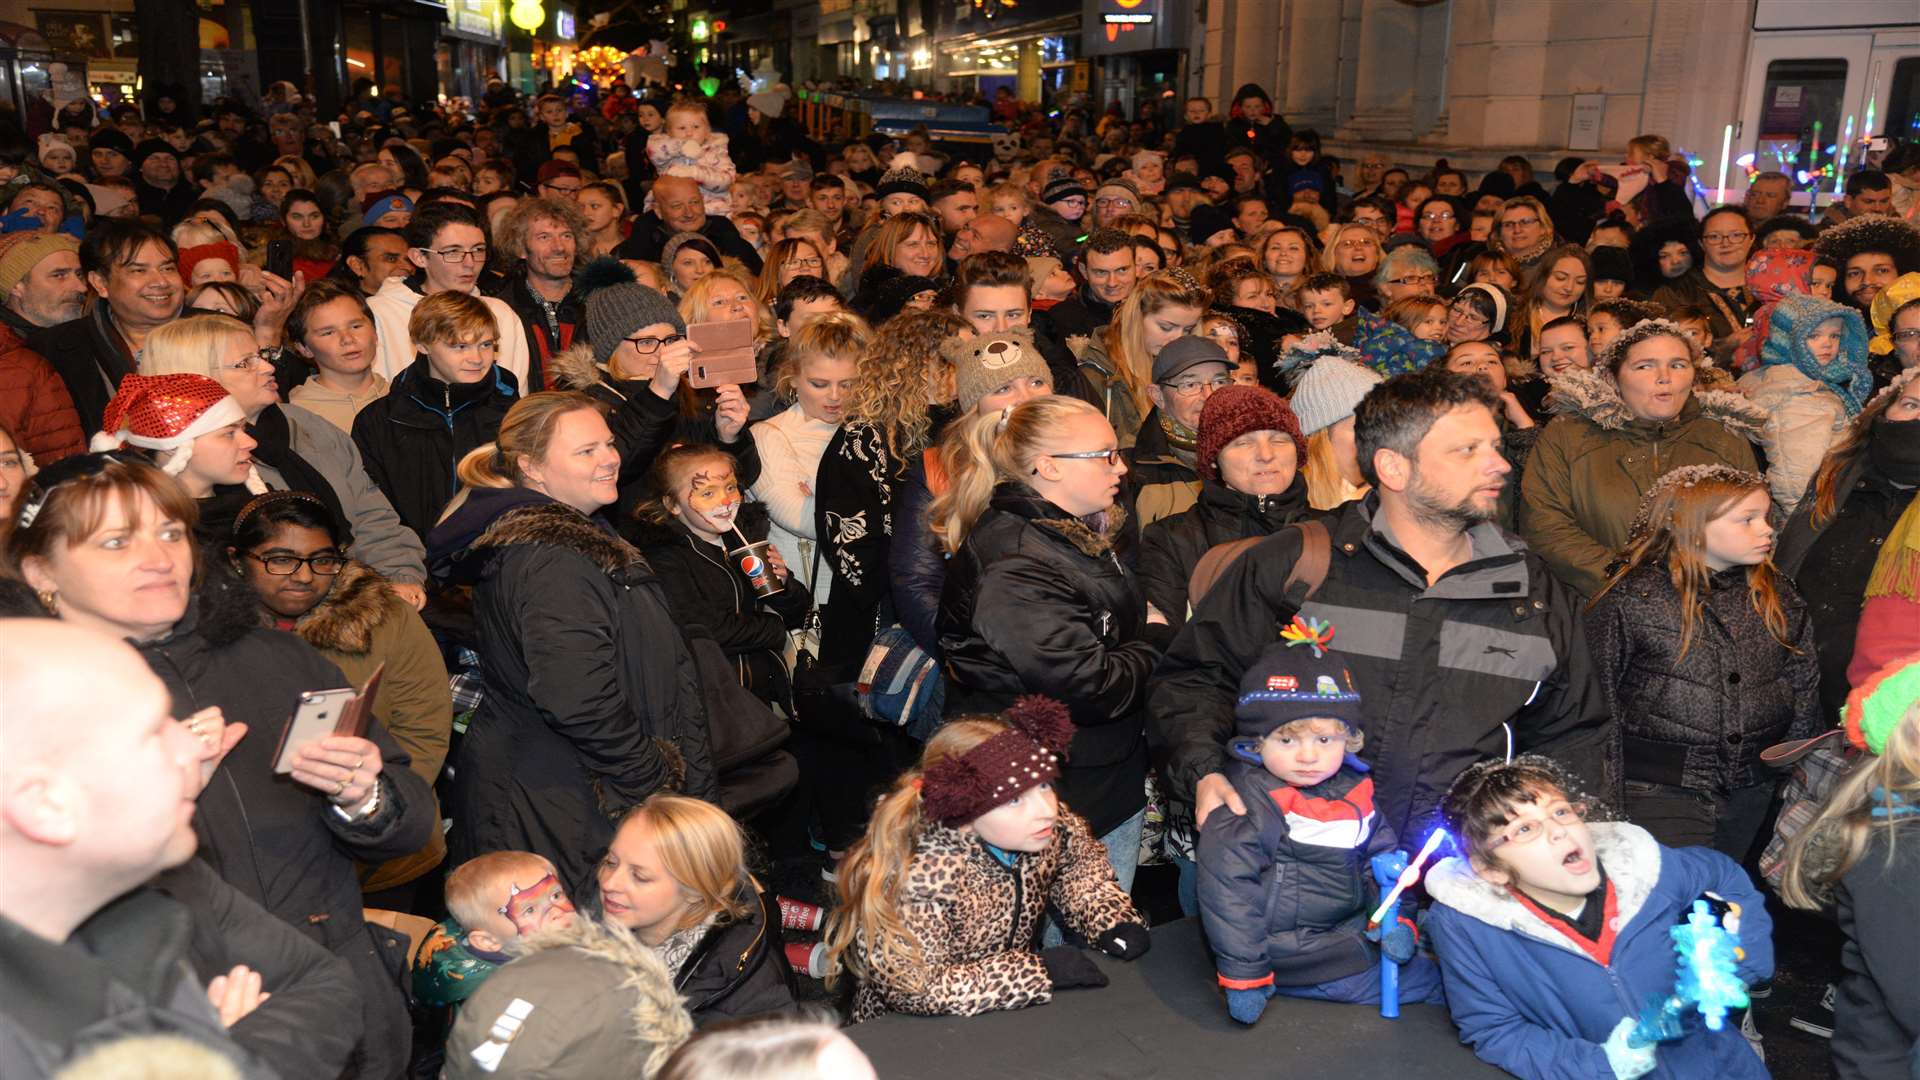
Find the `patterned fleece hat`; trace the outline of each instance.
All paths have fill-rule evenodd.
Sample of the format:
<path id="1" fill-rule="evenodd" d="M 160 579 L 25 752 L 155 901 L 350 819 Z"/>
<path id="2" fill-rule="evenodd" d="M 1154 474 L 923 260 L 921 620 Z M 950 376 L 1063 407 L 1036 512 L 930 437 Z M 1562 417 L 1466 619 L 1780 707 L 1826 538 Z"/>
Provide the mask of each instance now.
<path id="1" fill-rule="evenodd" d="M 247 418 L 242 408 L 224 387 L 205 375 L 186 373 L 143 375 L 135 373 L 124 376 L 117 391 L 103 413 L 103 430 L 92 437 L 90 449 L 94 452 L 114 451 L 126 445 L 171 453 L 167 461 L 160 466 L 164 473 L 178 477 L 190 461 L 194 439 Z M 256 495 L 267 490 L 255 468 L 250 467 L 245 486 Z"/>
<path id="2" fill-rule="evenodd" d="M 194 270 L 199 263 L 210 260 L 225 260 L 236 275 L 243 264 L 238 247 L 231 242 L 221 241 L 213 243 L 188 247 L 180 249 L 177 258 L 177 266 L 182 282 L 191 285 Z"/>
<path id="3" fill-rule="evenodd" d="M 1303 434 L 1307 436 L 1331 426 L 1352 415 L 1360 402 L 1372 388 L 1384 381 L 1378 373 L 1363 365 L 1338 355 L 1321 355 L 1306 367 L 1297 380 L 1291 400 L 1291 406 Z"/>
<path id="4" fill-rule="evenodd" d="M 1280 431 L 1289 436 L 1296 449 L 1296 468 L 1303 466 L 1306 458 L 1306 444 L 1297 418 L 1282 398 L 1263 387 L 1233 385 L 1216 390 L 1206 402 L 1199 416 L 1196 467 L 1204 483 L 1220 481 L 1216 458 L 1220 451 L 1236 439 L 1250 432 L 1266 430 Z"/>
<path id="5" fill-rule="evenodd" d="M 875 190 L 876 197 L 883 200 L 886 196 L 897 193 L 915 195 L 926 201 L 929 197 L 928 177 L 916 169 L 904 167 L 890 168 L 883 174 Z"/>
<path id="6" fill-rule="evenodd" d="M 1011 726 L 965 753 L 930 764 L 923 772 L 921 791 L 925 815 L 950 828 L 962 826 L 1040 784 L 1053 782 L 1060 774 L 1060 761 L 1070 745 L 1075 729 L 1065 704 L 1036 694 L 1021 697 L 999 717 Z"/>
<path id="7" fill-rule="evenodd" d="M 1282 641 L 1269 645 L 1242 678 L 1235 713 L 1237 734 L 1258 739 L 1291 722 L 1308 718 L 1338 719 L 1354 731 L 1362 730 L 1361 697 L 1344 662 L 1328 654 L 1335 627 L 1320 620 L 1296 616 L 1281 634 Z"/>

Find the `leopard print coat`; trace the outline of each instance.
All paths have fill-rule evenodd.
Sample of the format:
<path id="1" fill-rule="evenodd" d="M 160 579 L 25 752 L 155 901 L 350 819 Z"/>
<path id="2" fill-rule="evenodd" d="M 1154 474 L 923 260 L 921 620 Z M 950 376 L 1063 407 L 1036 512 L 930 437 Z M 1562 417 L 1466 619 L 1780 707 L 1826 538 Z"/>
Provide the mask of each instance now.
<path id="1" fill-rule="evenodd" d="M 1120 924 L 1146 922 L 1115 878 L 1104 845 L 1094 837 L 1084 819 L 1062 809 L 1051 847 L 1042 852 L 1016 855 L 1013 867 L 1004 866 L 975 835 L 930 823 L 923 832 L 901 893 L 904 922 L 917 938 L 923 963 L 912 973 L 881 972 L 863 982 L 855 996 L 852 1018 L 857 1023 L 892 1011 L 924 1015 L 969 1015 L 1046 1003 L 1051 998 L 1051 982 L 1034 945 L 1041 918 L 1049 906 L 1077 933 L 1089 941 Z"/>

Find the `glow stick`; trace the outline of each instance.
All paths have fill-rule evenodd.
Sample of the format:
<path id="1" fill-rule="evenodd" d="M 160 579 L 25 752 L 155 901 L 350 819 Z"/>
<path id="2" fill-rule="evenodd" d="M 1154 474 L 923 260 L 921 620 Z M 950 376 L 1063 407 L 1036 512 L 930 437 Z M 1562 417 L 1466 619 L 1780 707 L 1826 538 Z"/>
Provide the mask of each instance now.
<path id="1" fill-rule="evenodd" d="M 1839 145 L 1839 152 L 1834 173 L 1834 194 L 1837 198 L 1842 195 L 1845 182 L 1844 172 L 1851 148 L 1852 133 L 1854 128 L 1854 116 L 1850 113 L 1846 119 L 1843 136 Z"/>
<path id="2" fill-rule="evenodd" d="M 1726 191 L 1727 177 L 1733 133 L 1733 124 L 1727 124 L 1724 129 L 1722 152 L 1716 203 L 1724 204 L 1726 200 Z"/>
<path id="3" fill-rule="evenodd" d="M 1399 899 L 1402 893 L 1419 879 L 1422 866 L 1435 851 L 1447 835 L 1444 829 L 1436 829 L 1428 838 L 1417 856 L 1399 876 L 1398 880 L 1369 919 L 1368 928 L 1372 929 L 1378 926 L 1385 915 Z"/>

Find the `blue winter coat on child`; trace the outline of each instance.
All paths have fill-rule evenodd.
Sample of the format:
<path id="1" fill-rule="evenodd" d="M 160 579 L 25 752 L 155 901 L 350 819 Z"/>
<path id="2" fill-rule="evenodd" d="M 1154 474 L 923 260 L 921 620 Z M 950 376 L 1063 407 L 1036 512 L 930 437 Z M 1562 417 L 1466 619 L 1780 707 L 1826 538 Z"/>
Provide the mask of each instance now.
<path id="1" fill-rule="evenodd" d="M 1376 967 L 1379 948 L 1365 938 L 1366 920 L 1378 891 L 1369 866 L 1371 856 L 1395 848 L 1394 832 L 1374 807 L 1373 784 L 1362 763 L 1352 756 L 1333 777 L 1309 789 L 1296 788 L 1244 759 L 1259 756 L 1249 740 L 1235 740 L 1228 775 L 1248 809 L 1244 817 L 1224 810 L 1210 814 L 1197 839 L 1198 895 L 1203 923 L 1222 985 L 1239 990 L 1263 986 L 1306 987 L 1333 982 Z"/>
<path id="2" fill-rule="evenodd" d="M 1424 879 L 1434 902 L 1425 925 L 1441 965 L 1447 999 L 1456 1027 L 1481 1059 L 1528 1080 L 1613 1080 L 1602 1045 L 1623 1017 L 1638 1017 L 1649 1000 L 1673 989 L 1678 966 L 1668 932 L 1691 902 L 1709 890 L 1742 908 L 1740 977 L 1749 984 L 1772 976 L 1774 961 L 1770 922 L 1761 893 L 1732 859 L 1706 848 L 1667 848 L 1638 826 L 1619 822 L 1590 824 L 1595 852 L 1615 892 L 1614 940 L 1605 966 L 1513 897 L 1507 888 L 1482 880 L 1457 856 L 1437 864 Z M 1770 1074 L 1733 1022 L 1713 1033 L 1691 1014 L 1686 1037 L 1659 1045 L 1653 1077 L 1675 1080 L 1765 1080 Z"/>

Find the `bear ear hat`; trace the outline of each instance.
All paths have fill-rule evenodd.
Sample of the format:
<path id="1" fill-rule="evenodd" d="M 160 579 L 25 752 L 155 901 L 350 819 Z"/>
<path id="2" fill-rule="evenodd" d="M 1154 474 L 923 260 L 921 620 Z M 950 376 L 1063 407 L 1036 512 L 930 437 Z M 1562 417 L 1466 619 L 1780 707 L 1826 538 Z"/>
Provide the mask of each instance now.
<path id="1" fill-rule="evenodd" d="M 1060 755 L 1065 755 L 1075 730 L 1068 707 L 1058 700 L 1040 695 L 1023 695 L 1002 714 L 1005 719 L 1044 748 Z"/>

